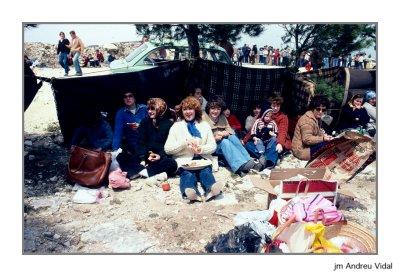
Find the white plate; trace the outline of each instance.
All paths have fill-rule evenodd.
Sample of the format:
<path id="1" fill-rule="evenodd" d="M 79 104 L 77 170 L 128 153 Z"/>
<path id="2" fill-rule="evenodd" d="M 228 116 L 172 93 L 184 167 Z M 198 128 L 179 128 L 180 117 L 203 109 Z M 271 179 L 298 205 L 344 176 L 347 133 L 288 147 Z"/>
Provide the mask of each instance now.
<path id="1" fill-rule="evenodd" d="M 206 167 L 212 165 L 212 162 L 207 160 L 192 160 L 189 164 L 185 164 L 181 166 L 183 169 L 188 170 L 198 170 Z"/>

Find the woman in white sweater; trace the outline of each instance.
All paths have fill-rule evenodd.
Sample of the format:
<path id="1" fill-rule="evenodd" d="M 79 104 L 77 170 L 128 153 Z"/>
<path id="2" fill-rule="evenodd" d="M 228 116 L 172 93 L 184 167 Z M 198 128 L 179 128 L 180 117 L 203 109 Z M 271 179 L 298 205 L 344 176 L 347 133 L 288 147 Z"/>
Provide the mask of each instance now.
<path id="1" fill-rule="evenodd" d="M 184 99 L 176 108 L 177 116 L 183 120 L 175 123 L 171 128 L 164 148 L 166 153 L 173 156 L 178 165 L 180 176 L 180 188 L 183 198 L 187 198 L 192 201 L 201 201 L 201 195 L 197 187 L 198 180 L 205 192 L 204 196 L 206 201 L 210 200 L 222 193 L 223 184 L 219 182 L 217 183 L 212 173 L 212 169 L 211 165 L 195 170 L 186 170 L 181 167 L 182 165 L 189 164 L 194 160 L 199 160 L 204 159 L 211 162 L 212 159 L 211 154 L 215 152 L 216 147 L 216 143 L 210 127 L 208 123 L 202 120 L 202 112 L 199 100 L 195 97 L 189 96 Z"/>

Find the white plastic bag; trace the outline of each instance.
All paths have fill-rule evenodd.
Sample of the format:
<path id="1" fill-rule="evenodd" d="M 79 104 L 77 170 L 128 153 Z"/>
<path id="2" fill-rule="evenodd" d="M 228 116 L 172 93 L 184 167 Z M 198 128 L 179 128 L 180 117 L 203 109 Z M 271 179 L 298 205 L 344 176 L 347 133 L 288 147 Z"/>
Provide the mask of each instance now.
<path id="1" fill-rule="evenodd" d="M 78 186 L 77 192 L 75 194 L 72 200 L 74 203 L 85 204 L 89 204 L 94 203 L 100 200 L 101 199 L 107 198 L 109 195 L 108 191 L 103 187 L 99 189 L 90 188 L 81 186 Z"/>

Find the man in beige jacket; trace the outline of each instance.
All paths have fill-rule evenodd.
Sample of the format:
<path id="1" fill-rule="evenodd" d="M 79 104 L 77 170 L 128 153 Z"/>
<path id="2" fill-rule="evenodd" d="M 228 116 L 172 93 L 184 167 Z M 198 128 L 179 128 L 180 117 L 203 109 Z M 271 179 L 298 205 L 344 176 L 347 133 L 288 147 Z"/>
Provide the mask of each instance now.
<path id="1" fill-rule="evenodd" d="M 74 75 L 78 76 L 82 76 L 82 72 L 79 61 L 80 55 L 83 55 L 84 51 L 84 45 L 81 39 L 77 36 L 76 35 L 75 31 L 71 30 L 70 33 L 72 40 L 71 44 L 67 46 L 71 50 L 69 55 L 72 56 L 73 62 L 75 68 L 76 74 Z"/>

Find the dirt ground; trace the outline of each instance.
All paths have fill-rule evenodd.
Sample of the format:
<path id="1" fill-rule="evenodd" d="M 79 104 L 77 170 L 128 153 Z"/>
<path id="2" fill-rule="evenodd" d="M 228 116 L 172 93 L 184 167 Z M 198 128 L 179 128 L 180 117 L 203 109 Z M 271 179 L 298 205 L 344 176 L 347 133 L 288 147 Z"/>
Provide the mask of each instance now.
<path id="1" fill-rule="evenodd" d="M 66 171 L 69 149 L 64 146 L 58 123 L 54 100 L 51 88 L 48 83 L 44 83 L 31 105 L 24 114 L 24 223 L 24 253 L 195 253 L 206 253 L 205 245 L 218 235 L 225 233 L 234 228 L 233 218 L 238 212 L 266 209 L 267 196 L 265 192 L 253 186 L 248 175 L 242 178 L 229 172 L 226 168 L 221 168 L 215 173 L 216 179 L 226 182 L 224 195 L 211 202 L 189 204 L 181 198 L 179 190 L 179 178 L 170 178 L 171 190 L 166 192 L 159 187 L 152 187 L 145 184 L 144 180 L 133 181 L 131 189 L 116 191 L 109 191 L 109 197 L 103 198 L 94 204 L 77 204 L 72 201 L 76 187 L 66 182 Z M 339 195 L 337 204 L 344 213 L 347 220 L 355 222 L 367 228 L 375 235 L 376 231 L 376 163 L 374 162 L 348 183 L 342 184 L 342 188 L 352 191 L 355 196 L 354 201 L 345 196 Z M 287 156 L 279 165 L 280 168 L 297 168 L 304 167 L 304 163 L 291 156 Z M 34 69 L 38 76 L 62 76 L 62 71 L 57 69 Z"/>

